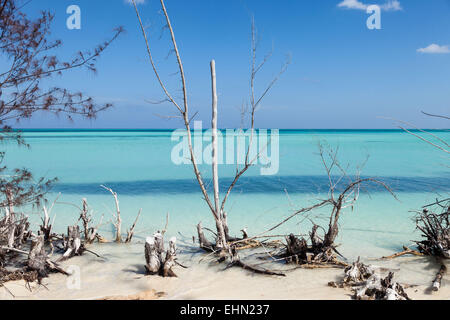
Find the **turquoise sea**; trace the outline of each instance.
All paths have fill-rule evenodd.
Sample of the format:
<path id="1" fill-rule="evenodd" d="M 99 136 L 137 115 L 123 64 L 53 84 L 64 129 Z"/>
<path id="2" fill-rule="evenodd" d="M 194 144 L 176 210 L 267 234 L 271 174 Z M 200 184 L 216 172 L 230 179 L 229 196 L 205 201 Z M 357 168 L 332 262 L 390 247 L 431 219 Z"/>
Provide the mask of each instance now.
<path id="1" fill-rule="evenodd" d="M 325 141 L 332 146 L 339 146 L 339 158 L 342 165 L 350 164 L 348 172 L 353 173 L 357 165 L 370 158 L 362 171 L 363 176 L 375 177 L 389 184 L 399 199 L 395 199 L 386 191 L 379 188 L 368 188 L 362 192 L 355 209 L 346 211 L 341 222 L 339 241 L 342 245 L 341 250 L 347 256 L 377 256 L 397 250 L 416 238 L 412 212 L 431 202 L 437 197 L 448 196 L 450 188 L 449 156 L 405 132 L 393 130 L 281 130 L 279 140 L 279 173 L 273 176 L 261 176 L 258 168 L 253 168 L 242 178 L 229 199 L 227 208 L 231 232 L 237 235 L 244 226 L 253 235 L 274 225 L 297 209 L 311 205 L 327 196 L 327 177 L 318 155 L 318 141 Z M 68 223 L 75 223 L 78 217 L 78 209 L 69 203 L 79 205 L 85 197 L 92 208 L 96 221 L 104 214 L 103 236 L 112 238 L 113 226 L 108 222 L 114 209 L 113 197 L 99 186 L 105 184 L 118 192 L 125 231 L 132 223 L 141 207 L 143 213 L 137 227 L 138 239 L 164 227 L 167 212 L 169 215 L 169 234 L 191 238 L 195 233 L 195 226 L 201 220 L 205 226 L 214 226 L 211 214 L 203 201 L 190 165 L 176 165 L 171 160 L 171 152 L 176 143 L 171 138 L 172 130 L 26 130 L 24 135 L 31 148 L 18 147 L 7 143 L 2 146 L 7 151 L 6 164 L 11 167 L 30 167 L 36 177 L 59 178 L 48 198 L 50 202 L 61 193 L 53 212 L 56 216 L 55 225 L 60 233 Z M 273 233 L 307 233 L 311 223 L 303 216 L 299 216 Z M 236 169 L 235 165 L 220 165 L 221 191 L 230 183 Z M 308 217 L 326 227 L 328 210 L 323 209 Z M 210 183 L 211 171 L 209 165 L 202 165 L 201 170 L 206 182 Z M 443 139 L 450 142 L 450 131 L 433 131 Z M 33 220 L 38 223 L 39 212 L 34 208 Z"/>

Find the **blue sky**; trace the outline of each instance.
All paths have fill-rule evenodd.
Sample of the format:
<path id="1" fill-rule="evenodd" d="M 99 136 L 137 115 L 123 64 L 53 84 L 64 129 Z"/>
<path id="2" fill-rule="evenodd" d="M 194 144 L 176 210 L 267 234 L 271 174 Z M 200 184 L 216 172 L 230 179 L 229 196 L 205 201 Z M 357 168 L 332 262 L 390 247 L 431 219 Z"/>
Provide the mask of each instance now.
<path id="1" fill-rule="evenodd" d="M 288 53 L 293 62 L 266 99 L 257 114 L 256 126 L 266 128 L 395 128 L 394 122 L 380 117 L 389 117 L 409 121 L 423 128 L 441 128 L 447 125 L 443 120 L 429 118 L 420 114 L 421 109 L 433 113 L 450 114 L 450 0 L 320 0 L 191 0 L 167 0 L 166 5 L 172 20 L 187 75 L 191 112 L 200 111 L 197 120 L 203 120 L 206 127 L 210 122 L 210 86 L 209 61 L 214 58 L 217 66 L 219 101 L 219 126 L 224 127 L 238 127 L 240 123 L 239 107 L 248 98 L 251 24 L 251 16 L 254 15 L 260 39 L 259 55 L 260 59 L 274 46 L 274 55 L 257 80 L 257 90 L 262 90 L 264 86 L 279 69 Z M 123 25 L 127 32 L 118 39 L 99 60 L 97 76 L 83 70 L 68 73 L 57 81 L 58 85 L 85 92 L 101 102 L 114 102 L 115 108 L 103 113 L 94 121 L 78 120 L 73 123 L 47 115 L 40 115 L 17 126 L 27 128 L 173 128 L 182 126 L 179 121 L 164 119 L 156 115 L 174 115 L 176 110 L 170 104 L 150 105 L 145 100 L 161 100 L 163 96 L 150 67 L 133 7 L 124 0 L 34 0 L 24 8 L 32 15 L 46 8 L 55 14 L 52 36 L 63 41 L 65 47 L 58 52 L 68 58 L 78 50 L 87 49 L 109 37 L 116 26 Z M 151 44 L 162 75 L 176 95 L 178 79 L 172 74 L 177 71 L 173 55 L 169 55 L 168 34 L 162 29 L 163 23 L 158 0 L 146 0 L 139 7 L 151 39 Z M 66 8 L 73 3 L 81 7 L 82 30 L 67 30 L 66 25 Z M 369 14 L 364 10 L 368 4 L 381 4 L 381 30 L 369 30 L 365 24 Z"/>

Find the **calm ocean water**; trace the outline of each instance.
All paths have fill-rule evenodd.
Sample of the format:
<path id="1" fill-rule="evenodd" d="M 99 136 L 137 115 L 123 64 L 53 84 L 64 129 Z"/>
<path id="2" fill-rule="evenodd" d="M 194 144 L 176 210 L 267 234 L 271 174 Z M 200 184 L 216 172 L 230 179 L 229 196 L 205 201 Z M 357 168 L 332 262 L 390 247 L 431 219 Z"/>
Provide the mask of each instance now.
<path id="1" fill-rule="evenodd" d="M 343 244 L 342 251 L 349 256 L 383 254 L 399 248 L 416 237 L 411 212 L 432 201 L 440 195 L 448 195 L 450 188 L 449 164 L 447 155 L 410 135 L 399 131 L 367 131 L 300 130 L 296 131 L 280 131 L 279 172 L 273 176 L 260 176 L 258 168 L 252 168 L 241 181 L 228 201 L 229 223 L 233 233 L 237 233 L 245 226 L 251 234 L 261 232 L 302 206 L 308 206 L 325 197 L 327 178 L 317 153 L 319 141 L 324 141 L 333 146 L 339 146 L 341 164 L 351 163 L 349 173 L 369 155 L 369 160 L 363 170 L 363 175 L 375 177 L 388 183 L 396 193 L 399 200 L 395 200 L 389 193 L 380 189 L 369 189 L 367 194 L 363 194 L 354 210 L 346 212 L 341 224 L 342 228 L 339 240 Z M 59 202 L 53 212 L 57 214 L 55 226 L 62 231 L 64 225 L 76 222 L 78 215 L 77 209 L 67 203 L 81 204 L 81 198 L 87 198 L 97 219 L 104 214 L 104 221 L 108 222 L 114 209 L 113 198 L 99 186 L 104 184 L 114 189 L 119 195 L 125 228 L 132 223 L 139 209 L 143 208 L 143 216 L 137 228 L 142 237 L 164 226 L 166 213 L 170 213 L 169 233 L 175 235 L 180 233 L 188 238 L 195 234 L 195 226 L 200 220 L 205 225 L 212 225 L 211 215 L 203 201 L 190 165 L 175 165 L 171 160 L 171 150 L 177 144 L 171 140 L 171 131 L 82 131 L 50 131 L 33 130 L 25 132 L 25 138 L 32 148 L 28 149 L 9 144 L 3 146 L 7 152 L 6 163 L 12 167 L 30 167 L 36 176 L 58 177 L 59 181 L 49 196 L 50 201 L 60 192 Z M 306 232 L 310 226 L 305 217 L 299 217 L 275 233 Z M 229 182 L 235 171 L 234 165 L 221 165 L 220 170 L 222 191 Z M 322 210 L 309 217 L 325 226 L 327 210 Z M 200 167 L 206 180 L 210 181 L 210 167 L 205 165 Z M 441 138 L 450 141 L 450 131 L 435 131 Z M 109 237 L 113 227 L 107 223 L 101 229 Z M 35 221 L 39 218 L 36 212 Z"/>

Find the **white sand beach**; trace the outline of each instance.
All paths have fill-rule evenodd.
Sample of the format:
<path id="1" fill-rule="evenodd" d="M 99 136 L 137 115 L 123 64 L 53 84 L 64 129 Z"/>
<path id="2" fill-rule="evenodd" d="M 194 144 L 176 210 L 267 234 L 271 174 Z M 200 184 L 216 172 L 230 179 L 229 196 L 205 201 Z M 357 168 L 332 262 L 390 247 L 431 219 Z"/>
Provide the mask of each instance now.
<path id="1" fill-rule="evenodd" d="M 179 254 L 179 261 L 189 268 L 175 267 L 178 278 L 166 278 L 144 275 L 144 263 L 143 244 L 136 243 L 131 245 L 101 244 L 93 245 L 91 249 L 105 258 L 106 261 L 88 253 L 71 259 L 63 263 L 63 267 L 76 266 L 81 271 L 80 288 L 76 288 L 76 281 L 61 274 L 53 274 L 48 278 L 44 278 L 42 287 L 34 284 L 30 291 L 23 281 L 5 283 L 6 288 L 0 288 L 0 299 L 42 299 L 46 300 L 65 299 L 183 299 L 191 300 L 198 299 L 251 299 L 262 300 L 266 299 L 323 300 L 351 300 L 351 294 L 349 290 L 329 287 L 327 282 L 339 280 L 343 273 L 342 269 L 316 269 L 312 270 L 298 269 L 287 273 L 286 277 L 258 275 L 239 268 L 224 270 L 225 266 L 209 262 L 208 259 L 200 260 L 205 255 L 183 253 Z M 450 299 L 450 280 L 447 274 L 443 281 L 441 290 L 437 293 L 432 293 L 428 290 L 438 267 L 427 258 L 417 257 L 404 257 L 389 261 L 365 261 L 374 265 L 390 269 L 395 272 L 395 278 L 403 284 L 417 285 L 406 290 L 411 299 Z"/>

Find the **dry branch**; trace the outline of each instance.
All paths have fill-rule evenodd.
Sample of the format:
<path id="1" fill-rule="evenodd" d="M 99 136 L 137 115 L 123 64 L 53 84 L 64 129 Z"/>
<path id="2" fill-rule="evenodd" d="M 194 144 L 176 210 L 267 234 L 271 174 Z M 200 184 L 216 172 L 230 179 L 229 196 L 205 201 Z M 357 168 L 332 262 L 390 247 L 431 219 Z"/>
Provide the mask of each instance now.
<path id="1" fill-rule="evenodd" d="M 116 229 L 116 235 L 115 240 L 117 243 L 121 243 L 122 241 L 121 229 L 122 223 L 121 215 L 118 197 L 117 193 L 112 190 L 112 189 L 105 186 L 101 185 L 102 188 L 110 192 L 114 198 L 116 210 L 116 214 L 114 216 L 117 222 L 113 222 L 114 225 Z"/>
<path id="2" fill-rule="evenodd" d="M 344 270 L 345 274 L 343 280 L 340 282 L 331 282 L 327 285 L 334 287 L 341 288 L 351 288 L 353 292 L 353 299 L 360 300 L 410 300 L 401 284 L 393 281 L 394 273 L 390 272 L 384 279 L 379 275 L 374 267 L 361 263 L 359 257 L 358 260 Z"/>
<path id="3" fill-rule="evenodd" d="M 137 216 L 133 224 L 130 229 L 130 230 L 127 231 L 127 236 L 125 242 L 126 243 L 130 243 L 132 239 L 134 234 L 134 230 L 136 226 L 138 220 L 141 214 L 142 210 L 142 207 L 139 211 Z"/>

